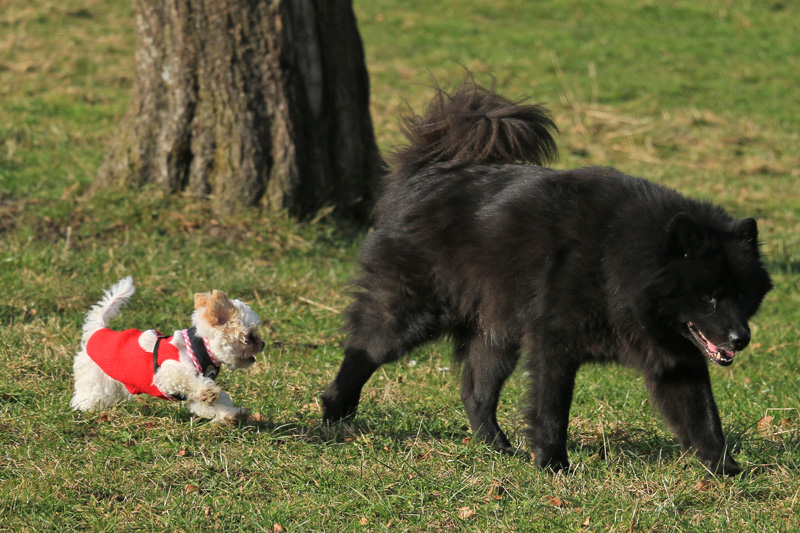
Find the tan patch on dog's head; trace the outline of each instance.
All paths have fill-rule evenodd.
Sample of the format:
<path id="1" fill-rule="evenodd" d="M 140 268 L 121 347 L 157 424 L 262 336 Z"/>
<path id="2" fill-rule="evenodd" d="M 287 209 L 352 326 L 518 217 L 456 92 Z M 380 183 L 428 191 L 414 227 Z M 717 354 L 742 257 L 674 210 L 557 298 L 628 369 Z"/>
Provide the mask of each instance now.
<path id="1" fill-rule="evenodd" d="M 199 309 L 207 306 L 208 301 L 212 293 L 195 293 L 194 298 L 194 303 L 195 309 Z"/>
<path id="2" fill-rule="evenodd" d="M 204 307 L 204 313 L 203 317 L 211 327 L 218 327 L 230 323 L 238 314 L 238 309 L 224 292 L 215 289 L 212 293 L 195 294 L 195 308 Z"/>

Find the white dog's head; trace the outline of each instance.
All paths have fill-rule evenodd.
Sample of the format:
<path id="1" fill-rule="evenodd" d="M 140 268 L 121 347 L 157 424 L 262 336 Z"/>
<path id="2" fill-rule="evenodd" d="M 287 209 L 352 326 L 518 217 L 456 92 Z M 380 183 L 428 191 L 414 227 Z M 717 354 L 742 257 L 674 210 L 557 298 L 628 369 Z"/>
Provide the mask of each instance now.
<path id="1" fill-rule="evenodd" d="M 233 369 L 246 368 L 255 362 L 255 354 L 264 350 L 265 343 L 257 332 L 261 322 L 257 314 L 246 304 L 238 300 L 232 300 L 222 291 L 215 290 L 210 293 L 198 293 L 194 295 L 195 309 L 191 318 L 198 336 L 206 338 L 216 359 Z"/>

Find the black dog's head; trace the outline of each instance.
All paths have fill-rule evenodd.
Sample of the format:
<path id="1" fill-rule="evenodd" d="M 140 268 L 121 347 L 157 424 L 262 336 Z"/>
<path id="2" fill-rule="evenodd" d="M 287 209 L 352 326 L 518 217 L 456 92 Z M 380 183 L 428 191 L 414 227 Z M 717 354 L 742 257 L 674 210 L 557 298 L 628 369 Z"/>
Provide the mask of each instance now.
<path id="1" fill-rule="evenodd" d="M 757 311 L 764 297 L 772 287 L 770 278 L 762 263 L 758 245 L 756 220 L 750 218 L 736 221 L 721 229 L 704 225 L 688 213 L 678 213 L 667 225 L 666 253 L 668 258 L 667 270 L 673 286 L 671 293 L 661 302 L 664 306 L 661 311 L 669 314 L 673 331 L 691 341 L 713 363 L 724 366 L 731 364 L 736 353 L 744 349 L 751 342 L 748 321 Z"/>

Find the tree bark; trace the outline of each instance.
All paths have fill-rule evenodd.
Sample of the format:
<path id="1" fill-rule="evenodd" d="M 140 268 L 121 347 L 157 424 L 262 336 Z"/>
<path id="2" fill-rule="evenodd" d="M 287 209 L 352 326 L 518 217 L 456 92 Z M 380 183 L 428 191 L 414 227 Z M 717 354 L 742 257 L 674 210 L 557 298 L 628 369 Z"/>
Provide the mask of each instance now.
<path id="1" fill-rule="evenodd" d="M 99 170 L 94 186 L 151 184 L 167 191 L 209 196 L 216 211 L 231 213 L 244 206 L 262 205 L 270 210 L 285 210 L 304 217 L 327 205 L 335 205 L 340 212 L 365 220 L 371 210 L 383 164 L 376 145 L 369 109 L 369 82 L 351 0 L 134 0 L 137 41 L 135 78 L 132 101 L 107 158 Z"/>

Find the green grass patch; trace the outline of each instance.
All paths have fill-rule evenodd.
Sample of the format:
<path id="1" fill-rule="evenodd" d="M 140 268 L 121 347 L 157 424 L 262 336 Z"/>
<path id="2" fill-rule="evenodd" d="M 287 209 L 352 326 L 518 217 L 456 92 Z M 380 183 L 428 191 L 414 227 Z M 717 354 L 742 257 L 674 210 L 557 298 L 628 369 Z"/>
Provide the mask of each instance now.
<path id="1" fill-rule="evenodd" d="M 466 67 L 510 97 L 528 96 L 551 105 L 560 129 L 561 166 L 608 165 L 720 203 L 736 215 L 757 217 L 775 287 L 753 324 L 754 342 L 729 369 L 712 368 L 712 378 L 725 429 L 749 475 L 735 479 L 709 478 L 697 462 L 685 456 L 650 406 L 640 377 L 620 367 L 586 367 L 578 375 L 568 448 L 575 470 L 570 476 L 543 474 L 521 459 L 499 456 L 471 440 L 446 343 L 425 347 L 397 364 L 382 368 L 366 386 L 359 415 L 353 423 L 329 428 L 321 425 L 318 398 L 341 362 L 340 312 L 348 303 L 346 283 L 354 274 L 363 232 L 324 218 L 314 224 L 252 211 L 221 219 L 199 199 L 167 197 L 148 188 L 85 196 L 130 96 L 133 71 L 133 18 L 128 0 L 0 2 L 0 366 L 0 531 L 91 530 L 229 530 L 306 531 L 639 531 L 792 530 L 800 528 L 794 509 L 800 485 L 800 413 L 799 372 L 800 258 L 799 113 L 796 99 L 800 14 L 793 2 L 513 1 L 480 2 L 356 1 L 371 79 L 373 116 L 381 148 L 388 151 L 401 140 L 396 119 L 410 107 L 418 111 L 430 97 L 433 79 L 452 86 Z M 219 288 L 248 301 L 267 322 L 268 351 L 248 371 L 222 373 L 221 382 L 237 402 L 260 415 L 247 425 L 232 429 L 193 419 L 182 405 L 145 398 L 97 414 L 76 414 L 69 409 L 71 366 L 85 312 L 111 283 L 133 274 L 138 291 L 115 325 L 169 330 L 187 326 L 194 292 Z M 520 402 L 526 378 L 517 372 L 504 390 L 499 416 L 511 439 L 523 448 Z"/>

